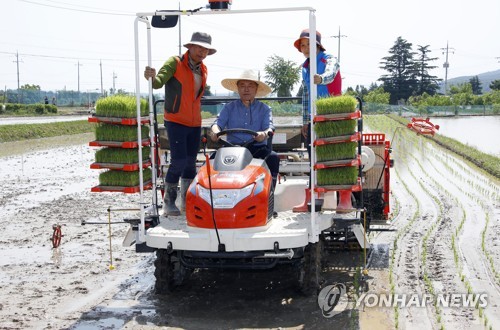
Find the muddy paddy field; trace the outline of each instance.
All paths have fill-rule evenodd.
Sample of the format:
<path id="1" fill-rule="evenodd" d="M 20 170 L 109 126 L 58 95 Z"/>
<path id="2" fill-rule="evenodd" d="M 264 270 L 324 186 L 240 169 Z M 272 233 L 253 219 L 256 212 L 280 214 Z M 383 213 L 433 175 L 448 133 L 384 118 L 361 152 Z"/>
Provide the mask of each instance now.
<path id="1" fill-rule="evenodd" d="M 281 329 L 492 329 L 500 328 L 500 187 L 498 181 L 423 137 L 401 128 L 393 138 L 397 123 L 382 117 L 369 117 L 365 123 L 373 131 L 385 132 L 393 141 L 394 167 L 391 171 L 392 231 L 369 234 L 373 249 L 367 254 L 368 274 L 362 277 L 359 271 L 364 263 L 364 253 L 349 251 L 331 251 L 322 273 L 325 285 L 343 282 L 351 294 L 346 309 L 330 318 L 323 315 L 316 296 L 306 298 L 295 291 L 287 269 L 279 268 L 269 272 L 195 271 L 187 287 L 168 296 L 154 295 L 154 253 L 137 254 L 134 249 L 120 246 L 128 225 L 113 224 L 110 239 L 107 225 L 82 225 L 82 221 L 108 222 L 108 208 L 137 208 L 139 196 L 110 193 L 91 193 L 89 189 L 97 184 L 99 171 L 88 168 L 94 159 L 95 149 L 88 147 L 92 134 L 15 143 L 0 143 L 0 222 L 2 231 L 0 245 L 0 329 L 155 329 L 159 328 L 212 329 L 254 328 Z M 413 295 L 421 297 L 457 294 L 487 295 L 487 305 L 445 307 L 431 302 L 424 306 L 416 304 L 403 307 L 373 306 L 369 300 L 356 305 L 355 291 L 367 295 Z M 53 224 L 61 224 L 63 237 L 61 245 L 54 249 L 50 240 Z M 136 216 L 135 212 L 111 212 L 111 221 Z"/>

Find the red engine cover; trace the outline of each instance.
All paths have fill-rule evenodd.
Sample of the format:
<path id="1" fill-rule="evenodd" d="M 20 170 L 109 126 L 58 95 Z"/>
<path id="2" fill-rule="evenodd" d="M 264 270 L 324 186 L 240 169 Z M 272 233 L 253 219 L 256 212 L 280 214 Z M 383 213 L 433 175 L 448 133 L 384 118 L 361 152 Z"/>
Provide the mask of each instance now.
<path id="1" fill-rule="evenodd" d="M 214 209 L 213 213 L 218 229 L 243 228 L 265 226 L 270 216 L 269 213 L 269 203 L 271 190 L 272 180 L 268 171 L 264 167 L 249 165 L 243 171 L 233 172 L 220 172 L 210 169 L 211 173 L 210 177 L 212 189 L 241 189 L 255 182 L 257 177 L 264 174 L 264 181 L 263 190 L 254 196 L 255 187 L 250 195 L 238 203 L 231 209 Z M 199 195 L 198 185 L 208 189 L 209 185 L 207 170 L 206 165 L 201 167 L 197 177 L 198 181 L 196 186 L 189 189 L 186 196 L 186 212 L 187 224 L 192 227 L 209 228 L 214 228 L 214 224 L 211 205 Z"/>

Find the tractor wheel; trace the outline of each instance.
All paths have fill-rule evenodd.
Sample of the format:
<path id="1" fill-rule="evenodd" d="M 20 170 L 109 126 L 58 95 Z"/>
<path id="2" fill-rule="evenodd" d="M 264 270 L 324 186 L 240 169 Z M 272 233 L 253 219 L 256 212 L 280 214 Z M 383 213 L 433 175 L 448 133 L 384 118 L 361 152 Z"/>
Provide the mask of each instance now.
<path id="1" fill-rule="evenodd" d="M 181 264 L 177 255 L 180 252 L 169 253 L 164 249 L 160 249 L 155 252 L 157 257 L 154 263 L 155 267 L 155 271 L 154 274 L 156 279 L 155 286 L 155 293 L 163 295 L 173 292 L 175 288 L 186 283 L 192 271 L 192 270 L 185 267 Z"/>
<path id="2" fill-rule="evenodd" d="M 305 247 L 304 254 L 300 261 L 298 262 L 298 266 L 296 270 L 297 282 L 299 292 L 307 296 L 317 294 L 321 285 L 321 277 L 322 249 L 322 242 L 321 240 L 317 243 L 310 243 Z"/>

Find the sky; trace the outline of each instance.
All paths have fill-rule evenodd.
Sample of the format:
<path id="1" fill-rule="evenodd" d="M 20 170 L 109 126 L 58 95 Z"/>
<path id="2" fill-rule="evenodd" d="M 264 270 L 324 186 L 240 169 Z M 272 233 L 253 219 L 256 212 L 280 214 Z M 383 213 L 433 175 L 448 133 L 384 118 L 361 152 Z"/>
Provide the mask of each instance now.
<path id="1" fill-rule="evenodd" d="M 156 10 L 189 10 L 207 7 L 208 0 L 143 0 L 139 1 L 125 0 L 1 0 L 0 5 L 2 16 L 0 23 L 0 89 L 16 89 L 18 84 L 38 84 L 43 91 L 71 90 L 83 92 L 100 91 L 102 82 L 105 91 L 113 87 L 131 92 L 136 90 L 134 27 L 137 13 L 150 13 Z M 439 58 L 430 64 L 438 66 L 429 73 L 441 79 L 445 78 L 444 64 L 448 44 L 448 79 L 493 71 L 500 69 L 500 0 L 460 0 L 369 0 L 347 1 L 315 0 L 232 0 L 231 10 L 310 7 L 315 9 L 316 27 L 322 34 L 322 43 L 328 53 L 340 57 L 340 66 L 343 78 L 343 89 L 360 85 L 368 87 L 384 74 L 380 63 L 399 36 L 413 44 L 413 48 L 429 45 L 430 56 Z M 303 63 L 304 57 L 292 46 L 302 30 L 309 25 L 309 10 L 288 12 L 216 15 L 181 15 L 180 33 L 178 27 L 170 29 L 151 29 L 151 55 L 153 67 L 159 68 L 168 57 L 179 54 L 179 46 L 188 42 L 193 32 L 202 31 L 211 34 L 217 53 L 204 59 L 208 69 L 208 84 L 216 95 L 230 95 L 220 84 L 221 79 L 236 77 L 245 69 L 252 69 L 264 76 L 264 67 L 271 56 L 278 55 L 297 64 Z M 147 92 L 147 82 L 142 77 L 142 71 L 147 62 L 147 24 L 138 23 L 138 45 L 140 75 L 140 92 Z M 182 54 L 187 49 L 181 46 Z"/>

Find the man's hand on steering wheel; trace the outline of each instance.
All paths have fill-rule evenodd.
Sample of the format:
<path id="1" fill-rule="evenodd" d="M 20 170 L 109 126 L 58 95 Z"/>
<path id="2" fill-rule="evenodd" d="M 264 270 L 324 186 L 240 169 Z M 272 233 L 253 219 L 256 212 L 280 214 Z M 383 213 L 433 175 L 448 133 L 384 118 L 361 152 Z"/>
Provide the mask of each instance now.
<path id="1" fill-rule="evenodd" d="M 264 141 L 267 137 L 267 133 L 264 131 L 259 131 L 258 130 L 257 135 L 254 136 L 254 140 L 258 142 L 260 142 Z"/>

